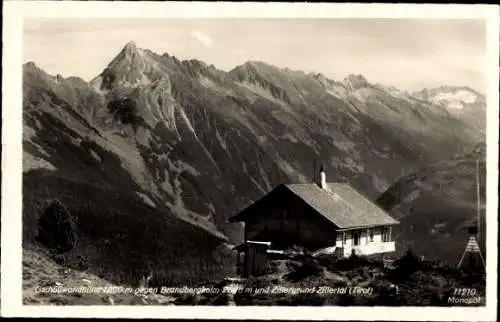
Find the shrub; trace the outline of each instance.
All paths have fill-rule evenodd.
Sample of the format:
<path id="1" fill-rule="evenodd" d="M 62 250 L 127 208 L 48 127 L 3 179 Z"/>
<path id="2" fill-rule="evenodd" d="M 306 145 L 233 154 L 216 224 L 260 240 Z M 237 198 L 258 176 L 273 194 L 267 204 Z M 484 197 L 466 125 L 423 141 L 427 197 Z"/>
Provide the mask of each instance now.
<path id="1" fill-rule="evenodd" d="M 267 274 L 274 274 L 279 272 L 279 264 L 275 261 L 269 261 L 267 268 Z"/>
<path id="2" fill-rule="evenodd" d="M 76 244 L 76 227 L 73 218 L 67 209 L 58 200 L 54 200 L 45 208 L 38 221 L 38 232 L 37 241 L 58 253 L 63 253 L 72 249 Z"/>
<path id="3" fill-rule="evenodd" d="M 402 273 L 411 273 L 416 271 L 420 269 L 421 267 L 421 262 L 413 252 L 411 248 L 409 248 L 404 256 L 395 261 L 394 264 L 397 270 Z"/>
<path id="4" fill-rule="evenodd" d="M 301 263 L 292 268 L 292 272 L 283 277 L 286 279 L 293 282 L 297 282 L 301 280 L 310 276 L 320 276 L 323 271 L 323 267 L 315 261 L 313 257 L 307 256 L 301 262 Z"/>
<path id="5" fill-rule="evenodd" d="M 365 257 L 364 256 L 354 255 L 349 256 L 351 257 L 341 259 L 334 263 L 332 268 L 337 270 L 344 271 L 354 270 L 360 268 L 366 267 L 372 264 L 372 262 Z"/>

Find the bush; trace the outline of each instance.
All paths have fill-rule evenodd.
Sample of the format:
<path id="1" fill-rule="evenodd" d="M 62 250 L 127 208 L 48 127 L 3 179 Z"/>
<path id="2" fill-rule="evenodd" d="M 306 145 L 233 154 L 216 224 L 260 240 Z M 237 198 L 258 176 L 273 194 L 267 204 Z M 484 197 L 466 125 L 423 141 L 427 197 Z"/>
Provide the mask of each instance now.
<path id="1" fill-rule="evenodd" d="M 72 249 L 76 244 L 76 227 L 73 219 L 69 212 L 58 200 L 54 200 L 44 210 L 38 221 L 38 232 L 37 241 L 58 253 L 63 253 Z"/>
<path id="2" fill-rule="evenodd" d="M 409 248 L 404 256 L 394 262 L 394 264 L 397 270 L 402 273 L 411 273 L 416 271 L 420 269 L 421 267 L 421 262 L 413 252 L 411 248 Z"/>
<path id="3" fill-rule="evenodd" d="M 366 267 L 371 266 L 377 265 L 377 263 L 371 261 L 367 258 L 363 256 L 353 255 L 349 257 L 340 259 L 335 262 L 331 262 L 328 268 L 333 271 L 337 270 L 340 271 L 348 271 Z"/>
<path id="4" fill-rule="evenodd" d="M 317 262 L 313 257 L 307 256 L 297 265 L 293 265 L 292 271 L 284 277 L 287 281 L 297 282 L 305 278 L 312 276 L 316 276 L 316 277 L 321 275 L 323 271 L 323 267 L 319 264 Z"/>

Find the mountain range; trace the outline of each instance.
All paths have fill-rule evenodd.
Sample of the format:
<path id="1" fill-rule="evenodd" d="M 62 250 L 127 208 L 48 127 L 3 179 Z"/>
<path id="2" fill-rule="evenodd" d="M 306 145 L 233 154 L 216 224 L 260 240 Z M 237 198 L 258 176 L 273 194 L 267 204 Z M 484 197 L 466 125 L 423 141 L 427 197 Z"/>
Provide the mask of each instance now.
<path id="1" fill-rule="evenodd" d="M 84 257 L 86 267 L 100 276 L 117 283 L 132 283 L 141 272 L 153 271 L 167 284 L 197 281 L 225 274 L 233 268 L 230 246 L 241 241 L 241 226 L 226 223 L 229 217 L 279 184 L 311 182 L 317 164 L 323 163 L 329 181 L 347 182 L 374 201 L 400 180 L 429 165 L 467 155 L 485 140 L 485 121 L 486 107 L 484 95 L 466 87 L 443 87 L 410 93 L 371 82 L 361 75 L 350 75 L 338 82 L 318 73 L 307 73 L 276 67 L 259 61 L 249 61 L 226 72 L 198 60 L 181 60 L 168 54 L 158 54 L 129 42 L 98 76 L 88 82 L 80 78 L 49 75 L 32 62 L 23 65 L 23 177 L 24 181 L 23 242 L 27 248 L 35 243 L 36 219 L 47 200 L 59 199 L 77 219 L 79 242 L 74 251 L 64 259 L 66 265 Z M 387 209 L 396 211 L 398 217 L 415 218 L 415 214 L 395 205 L 386 201 Z M 462 180 L 449 175 L 447 179 L 449 184 Z M 438 213 L 440 204 L 431 203 Z"/>

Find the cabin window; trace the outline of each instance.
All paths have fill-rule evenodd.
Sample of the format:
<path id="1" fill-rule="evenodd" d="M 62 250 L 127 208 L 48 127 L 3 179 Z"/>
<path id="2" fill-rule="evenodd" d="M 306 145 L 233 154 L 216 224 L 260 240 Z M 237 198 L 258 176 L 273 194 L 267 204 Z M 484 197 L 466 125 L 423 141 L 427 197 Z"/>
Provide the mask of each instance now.
<path id="1" fill-rule="evenodd" d="M 382 242 L 389 242 L 390 240 L 390 229 L 386 227 L 385 227 L 383 228 L 382 229 Z"/>
<path id="2" fill-rule="evenodd" d="M 360 233 L 359 231 L 355 231 L 352 233 L 353 237 L 353 242 L 354 246 L 358 246 L 360 243 Z"/>
<path id="3" fill-rule="evenodd" d="M 373 230 L 369 230 L 369 241 L 372 242 L 374 241 L 374 235 Z"/>

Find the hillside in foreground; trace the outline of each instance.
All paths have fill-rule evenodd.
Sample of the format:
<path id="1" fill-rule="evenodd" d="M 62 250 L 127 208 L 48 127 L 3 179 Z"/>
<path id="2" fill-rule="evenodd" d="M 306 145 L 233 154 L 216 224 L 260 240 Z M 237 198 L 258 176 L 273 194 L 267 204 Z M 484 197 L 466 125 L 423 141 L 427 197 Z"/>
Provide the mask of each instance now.
<path id="1" fill-rule="evenodd" d="M 316 258 L 295 258 L 271 262 L 269 274 L 241 283 L 241 288 L 252 288 L 252 293 L 239 292 L 234 297 L 234 302 L 238 305 L 331 306 L 454 306 L 458 303 L 451 303 L 449 298 L 453 296 L 456 288 L 464 287 L 475 288 L 477 292 L 475 297 L 468 296 L 463 298 L 472 302 L 457 305 L 474 306 L 485 305 L 485 280 L 483 275 L 466 273 L 450 267 L 438 261 L 421 261 L 412 254 L 407 253 L 388 266 L 383 261 L 354 256 L 346 259 L 337 259 L 327 256 Z"/>
<path id="2" fill-rule="evenodd" d="M 147 305 L 154 304 L 165 305 L 175 300 L 170 297 L 158 295 L 146 297 L 141 296 L 140 292 L 125 293 L 118 290 L 123 286 L 113 284 L 108 281 L 88 272 L 70 268 L 57 264 L 45 250 L 38 248 L 28 248 L 23 251 L 23 305 L 29 305 L 31 304 L 42 305 Z M 51 287 L 55 289 L 60 288 L 75 289 L 77 290 L 83 288 L 88 290 L 87 294 L 83 292 L 77 293 L 49 292 L 45 290 Z M 96 290 L 91 292 L 92 288 Z"/>
<path id="3" fill-rule="evenodd" d="M 123 291 L 123 287 L 109 282 L 87 272 L 68 268 L 59 265 L 40 249 L 29 249 L 24 251 L 23 268 L 23 304 L 60 305 L 163 305 L 270 306 L 447 306 L 478 306 L 485 305 L 485 280 L 483 275 L 454 269 L 438 261 L 421 261 L 415 256 L 407 254 L 389 265 L 379 260 L 360 257 L 353 257 L 346 259 L 337 259 L 331 256 L 315 258 L 298 256 L 286 259 L 273 260 L 269 263 L 267 275 L 246 279 L 236 278 L 225 278 L 206 283 L 189 285 L 180 292 L 163 291 L 160 285 L 152 284 L 145 288 L 134 288 L 128 293 Z M 82 289 L 100 288 L 105 290 L 92 293 L 49 293 L 46 289 L 51 287 L 56 288 Z M 475 295 L 457 295 L 456 290 L 462 288 L 475 289 Z"/>

